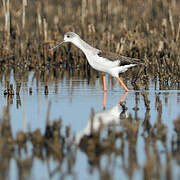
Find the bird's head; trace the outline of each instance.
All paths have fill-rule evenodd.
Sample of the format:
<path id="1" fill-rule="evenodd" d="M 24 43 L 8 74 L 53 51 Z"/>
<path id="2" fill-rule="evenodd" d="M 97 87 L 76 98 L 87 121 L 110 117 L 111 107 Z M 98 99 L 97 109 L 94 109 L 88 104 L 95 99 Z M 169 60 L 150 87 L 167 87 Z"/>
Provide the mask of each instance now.
<path id="1" fill-rule="evenodd" d="M 73 43 L 79 39 L 79 37 L 76 33 L 72 32 L 67 32 L 66 34 L 65 32 L 64 38 L 64 42 L 72 42 Z"/>
<path id="2" fill-rule="evenodd" d="M 73 32 L 68 32 L 66 33 L 65 33 L 64 37 L 64 41 L 63 41 L 56 46 L 50 49 L 51 50 L 52 50 L 58 47 L 63 43 L 66 42 L 70 42 L 76 44 L 77 40 L 78 42 L 79 37 L 80 36 Z"/>

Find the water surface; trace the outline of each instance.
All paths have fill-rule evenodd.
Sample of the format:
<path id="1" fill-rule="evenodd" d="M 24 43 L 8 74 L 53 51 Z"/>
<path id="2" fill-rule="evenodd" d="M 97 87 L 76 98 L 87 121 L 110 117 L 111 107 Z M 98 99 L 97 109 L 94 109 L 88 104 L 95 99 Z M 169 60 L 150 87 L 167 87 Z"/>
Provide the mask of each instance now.
<path id="1" fill-rule="evenodd" d="M 102 113 L 106 112 L 105 116 L 107 124 L 111 124 L 111 115 L 112 117 L 112 122 L 117 126 L 113 131 L 123 130 L 122 119 L 117 117 L 122 111 L 122 107 L 117 105 L 123 96 L 125 97 L 125 106 L 128 108 L 124 115 L 127 117 L 132 116 L 132 119 L 139 123 L 138 133 L 135 151 L 138 165 L 132 173 L 124 170 L 131 166 L 130 162 L 128 142 L 125 142 L 124 149 L 124 161 L 121 156 L 117 158 L 113 153 L 109 156 L 105 155 L 101 156 L 98 165 L 94 169 L 88 158 L 87 154 L 78 149 L 77 151 L 75 165 L 71 174 L 66 173 L 67 165 L 66 161 L 63 164 L 63 168 L 52 175 L 50 172 L 58 166 L 58 162 L 52 159 L 49 160 L 48 163 L 37 158 L 34 159 L 30 177 L 34 179 L 51 179 L 49 178 L 57 179 L 66 177 L 77 179 L 99 179 L 100 176 L 107 171 L 112 178 L 116 179 L 120 176 L 127 180 L 131 176 L 135 179 L 141 179 L 143 176 L 143 172 L 142 167 L 146 164 L 147 158 L 145 147 L 146 130 L 144 124 L 148 122 L 152 128 L 158 121 L 167 127 L 167 141 L 165 142 L 166 146 L 164 146 L 160 139 L 156 149 L 160 152 L 167 151 L 171 152 L 172 146 L 172 138 L 176 137 L 176 133 L 174 129 L 174 125 L 173 121 L 180 115 L 180 90 L 159 90 L 159 86 L 150 80 L 148 89 L 142 86 L 140 90 L 135 91 L 129 82 L 127 82 L 130 92 L 125 96 L 122 87 L 117 83 L 108 82 L 108 90 L 106 94 L 106 110 L 103 106 L 104 102 L 104 93 L 102 90 L 101 79 L 96 79 L 92 84 L 87 81 L 87 79 L 82 79 L 71 77 L 67 79 L 66 77 L 51 83 L 45 81 L 41 81 L 34 77 L 34 73 L 30 72 L 25 81 L 21 81 L 21 85 L 20 96 L 4 96 L 3 92 L 5 88 L 5 81 L 3 78 L 0 85 L 0 90 L 1 94 L 0 99 L 0 106 L 1 112 L 6 105 L 10 104 L 11 123 L 13 136 L 16 137 L 16 133 L 21 130 L 25 132 L 29 131 L 33 131 L 40 127 L 41 132 L 44 133 L 46 124 L 47 114 L 49 104 L 51 104 L 49 118 L 52 122 L 55 119 L 62 118 L 63 130 L 64 132 L 66 126 L 70 126 L 72 136 L 79 137 L 83 137 L 83 135 L 89 135 L 91 120 L 90 115 L 93 108 L 94 112 L 94 117 L 100 117 Z M 11 160 L 9 175 L 10 179 L 14 177 L 18 177 L 18 169 L 14 160 Z M 172 166 L 172 173 L 175 177 L 179 177 L 180 173 L 177 171 L 180 167 L 175 161 Z M 147 97 L 150 104 L 149 109 L 145 106 L 144 98 L 142 95 L 142 89 L 147 96 Z M 16 87 L 16 80 L 12 72 L 10 75 L 10 83 Z M 166 154 L 159 154 L 161 163 L 166 162 Z M 44 86 L 48 85 L 48 94 L 44 94 Z M 100 126 L 99 119 L 97 118 L 96 122 L 97 127 Z M 30 86 L 32 89 L 32 94 L 29 93 Z M 162 168 L 162 173 L 166 170 Z M 29 146 L 29 150 L 31 153 L 31 149 Z M 128 166 L 125 169 L 124 165 Z"/>

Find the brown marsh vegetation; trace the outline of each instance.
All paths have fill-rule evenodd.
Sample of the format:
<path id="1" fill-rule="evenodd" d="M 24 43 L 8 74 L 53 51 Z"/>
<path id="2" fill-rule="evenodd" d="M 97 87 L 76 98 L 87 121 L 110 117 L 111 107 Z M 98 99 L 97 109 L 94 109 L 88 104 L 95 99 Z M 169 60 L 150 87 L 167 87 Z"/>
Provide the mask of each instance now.
<path id="1" fill-rule="evenodd" d="M 30 71 L 34 71 L 34 77 L 37 81 L 37 87 L 39 82 L 44 82 L 44 94 L 47 95 L 49 86 L 62 80 L 63 78 L 70 79 L 74 77 L 81 79 L 87 78 L 90 84 L 93 85 L 96 78 L 99 74 L 90 68 L 82 52 L 70 44 L 64 45 L 54 51 L 48 50 L 62 40 L 65 32 L 69 31 L 73 31 L 80 35 L 86 41 L 98 48 L 122 54 L 122 55 L 144 59 L 146 67 L 141 73 L 140 80 L 137 81 L 137 77 L 131 74 L 138 73 L 139 70 L 130 70 L 128 75 L 124 77 L 127 81 L 130 79 L 134 89 L 140 89 L 143 85 L 144 89 L 149 89 L 149 78 L 151 77 L 153 82 L 159 81 L 159 89 L 180 89 L 180 18 L 179 14 L 180 2 L 176 0 L 137 0 L 133 1 L 127 0 L 88 0 L 66 1 L 47 0 L 31 1 L 26 0 L 18 1 L 2 0 L 0 8 L 0 82 L 5 81 L 4 94 L 8 101 L 8 105 L 3 111 L 2 117 L 0 123 L 0 155 L 2 162 L 0 166 L 0 179 L 5 179 L 9 170 L 12 157 L 18 166 L 18 179 L 27 179 L 30 175 L 34 158 L 38 158 L 45 162 L 49 163 L 50 157 L 59 164 L 55 170 L 49 170 L 49 176 L 53 178 L 57 172 L 61 172 L 61 180 L 70 175 L 76 180 L 76 175 L 74 168 L 76 161 L 77 150 L 81 149 L 87 156 L 91 171 L 98 169 L 100 179 L 114 179 L 113 174 L 114 159 L 119 159 L 120 163 L 120 167 L 130 180 L 133 178 L 133 173 L 138 170 L 144 179 L 171 179 L 175 176 L 173 172 L 174 163 L 179 166 L 179 155 L 180 145 L 179 141 L 180 133 L 180 117 L 173 121 L 175 134 L 168 144 L 167 126 L 162 121 L 162 104 L 160 94 L 156 93 L 156 109 L 158 116 L 156 123 L 152 126 L 149 121 L 150 119 L 150 103 L 147 92 L 136 93 L 136 106 L 134 107 L 135 115 L 139 108 L 139 96 L 143 97 L 146 112 L 141 129 L 142 133 L 139 135 L 140 127 L 139 118 L 130 116 L 122 118 L 121 129 L 117 131 L 113 124 L 106 128 L 106 135 L 102 135 L 104 127 L 102 123 L 98 131 L 93 131 L 93 127 L 90 135 L 82 137 L 80 143 L 76 144 L 70 127 L 66 127 L 65 134 L 61 130 L 62 126 L 61 119 L 50 122 L 47 112 L 46 129 L 44 134 L 39 130 L 25 132 L 19 131 L 15 137 L 12 136 L 12 129 L 10 121 L 10 106 L 15 95 L 16 96 L 17 106 L 21 106 L 20 93 L 21 83 L 27 81 Z M 141 136 L 144 142 L 145 163 L 140 165 L 137 159 L 137 150 L 138 136 Z M 15 88 L 9 83 L 12 70 L 14 74 Z M 108 162 L 105 167 L 101 164 L 101 159 L 106 157 Z M 29 86 L 29 95 L 33 94 L 33 89 Z M 92 111 L 91 118 L 93 124 L 94 111 Z M 31 144 L 32 149 L 28 150 L 28 144 Z M 67 161 L 67 165 L 64 170 L 62 167 Z M 28 156 L 30 150 L 32 155 Z M 23 154 L 28 155 L 24 158 Z M 161 144 L 161 149 L 158 144 Z"/>
<path id="2" fill-rule="evenodd" d="M 127 0 L 97 1 L 86 0 L 70 1 L 40 1 L 32 1 L 24 0 L 16 2 L 3 0 L 0 13 L 0 23 L 1 21 L 0 36 L 1 43 L 0 52 L 1 56 L 0 58 L 1 70 L 8 66 L 12 66 L 21 69 L 42 69 L 56 66 L 63 68 L 68 66 L 72 69 L 89 70 L 88 65 L 82 52 L 70 44 L 64 45 L 55 51 L 49 52 L 49 48 L 62 41 L 64 33 L 68 31 L 73 31 L 77 33 L 89 43 L 98 48 L 122 54 L 126 56 L 140 58 L 144 59 L 148 68 L 148 72 L 156 78 L 158 77 L 161 82 L 165 83 L 170 82 L 172 86 L 179 86 L 180 68 L 179 60 L 180 54 L 180 18 L 179 14 L 180 2 L 175 0 L 168 1 L 156 0 L 157 1 L 148 0 L 145 2 L 141 0 L 131 1 Z M 143 78 L 147 78 L 147 71 Z"/>

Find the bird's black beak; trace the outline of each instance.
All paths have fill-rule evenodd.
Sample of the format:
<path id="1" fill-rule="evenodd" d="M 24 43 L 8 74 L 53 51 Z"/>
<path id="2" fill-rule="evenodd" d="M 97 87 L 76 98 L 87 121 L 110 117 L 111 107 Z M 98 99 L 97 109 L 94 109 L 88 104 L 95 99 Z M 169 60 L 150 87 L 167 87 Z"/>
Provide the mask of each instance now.
<path id="1" fill-rule="evenodd" d="M 66 41 L 63 41 L 54 47 L 48 50 L 51 50 L 49 51 L 53 50 L 58 47 Z"/>

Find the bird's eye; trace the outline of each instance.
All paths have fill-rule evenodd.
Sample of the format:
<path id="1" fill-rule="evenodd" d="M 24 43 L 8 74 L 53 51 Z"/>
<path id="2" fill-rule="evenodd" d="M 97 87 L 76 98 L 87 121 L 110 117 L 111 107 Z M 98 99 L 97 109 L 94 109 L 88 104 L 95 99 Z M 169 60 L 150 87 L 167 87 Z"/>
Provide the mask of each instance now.
<path id="1" fill-rule="evenodd" d="M 67 34 L 67 38 L 70 38 L 69 34 L 68 36 Z"/>

